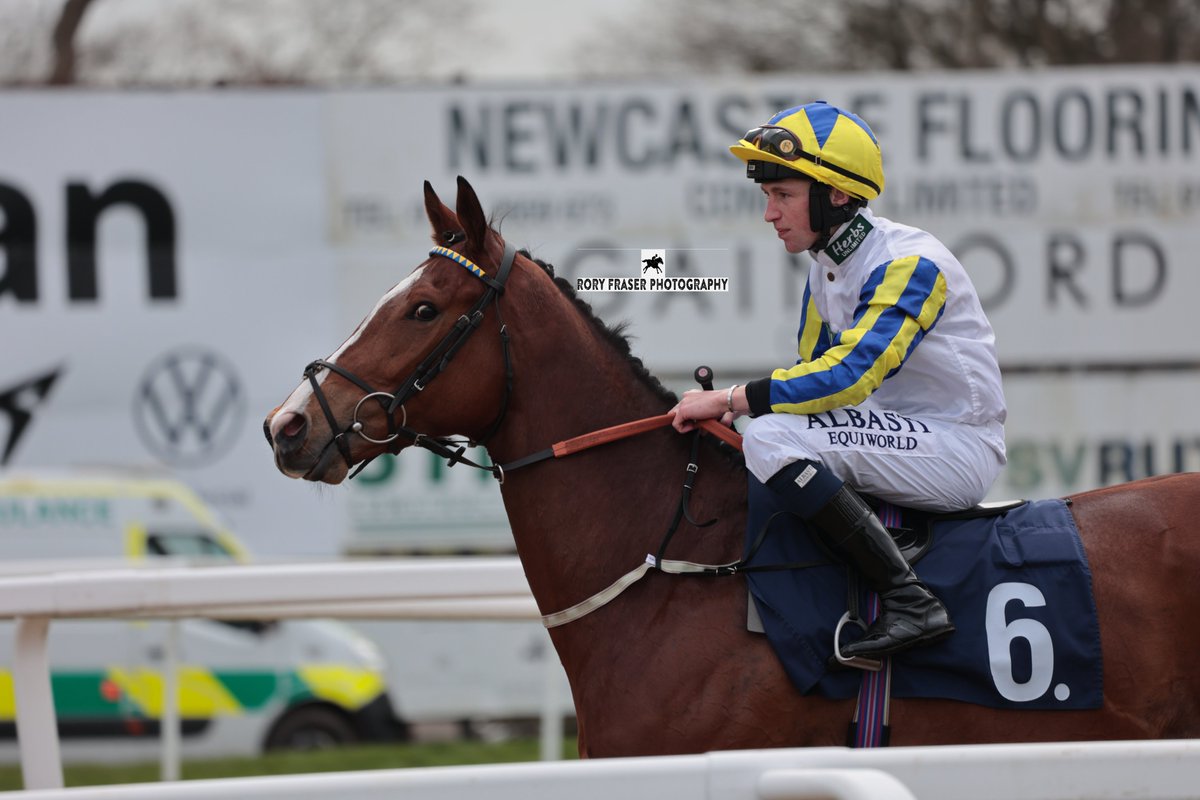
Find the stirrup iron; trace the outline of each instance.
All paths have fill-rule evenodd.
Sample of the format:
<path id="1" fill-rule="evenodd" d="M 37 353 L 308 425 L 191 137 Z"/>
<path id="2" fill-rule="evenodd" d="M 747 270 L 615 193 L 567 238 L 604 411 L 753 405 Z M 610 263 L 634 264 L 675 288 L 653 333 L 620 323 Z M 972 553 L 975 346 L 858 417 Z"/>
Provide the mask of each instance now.
<path id="1" fill-rule="evenodd" d="M 861 619 L 853 616 L 847 610 L 842 616 L 837 625 L 835 631 L 833 645 L 833 653 L 836 660 L 842 665 L 871 672 L 879 672 L 882 668 L 882 661 L 858 656 L 846 657 L 841 653 L 840 642 L 841 633 L 847 623 L 853 623 L 865 632 L 869 626 Z"/>

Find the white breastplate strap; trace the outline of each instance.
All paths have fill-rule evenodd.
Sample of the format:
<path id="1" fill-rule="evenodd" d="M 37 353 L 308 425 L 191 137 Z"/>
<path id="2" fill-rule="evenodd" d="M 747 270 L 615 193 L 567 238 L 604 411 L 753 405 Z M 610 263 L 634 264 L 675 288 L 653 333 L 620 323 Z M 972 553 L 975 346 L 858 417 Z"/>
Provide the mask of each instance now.
<path id="1" fill-rule="evenodd" d="M 654 555 L 648 554 L 645 561 L 605 589 L 585 600 L 564 610 L 541 616 L 543 624 L 546 628 L 558 627 L 576 620 L 607 604 L 640 579 L 651 569 L 656 568 L 656 560 Z M 731 567 L 739 562 L 717 565 L 708 565 L 685 561 L 663 559 L 657 566 L 662 573 L 675 574 L 701 573 Z"/>

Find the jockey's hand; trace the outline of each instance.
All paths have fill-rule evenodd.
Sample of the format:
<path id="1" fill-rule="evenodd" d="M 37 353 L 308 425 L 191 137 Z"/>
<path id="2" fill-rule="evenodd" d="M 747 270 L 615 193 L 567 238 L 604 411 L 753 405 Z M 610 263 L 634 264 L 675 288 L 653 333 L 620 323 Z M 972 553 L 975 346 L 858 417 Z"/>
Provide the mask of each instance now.
<path id="1" fill-rule="evenodd" d="M 695 421 L 707 419 L 719 419 L 725 426 L 731 426 L 735 415 L 728 410 L 726 390 L 687 390 L 677 405 L 668 412 L 674 415 L 672 425 L 677 431 L 684 432 L 692 431 L 696 428 Z"/>

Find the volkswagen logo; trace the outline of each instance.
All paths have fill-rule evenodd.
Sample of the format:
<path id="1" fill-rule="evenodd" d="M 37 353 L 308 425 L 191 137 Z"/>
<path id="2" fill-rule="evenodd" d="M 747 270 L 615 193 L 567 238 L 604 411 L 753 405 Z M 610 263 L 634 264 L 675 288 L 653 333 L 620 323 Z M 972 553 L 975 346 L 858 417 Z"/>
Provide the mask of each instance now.
<path id="1" fill-rule="evenodd" d="M 245 410 L 244 392 L 233 365 L 217 353 L 198 347 L 183 347 L 171 351 L 152 362 L 144 374 L 135 394 L 133 413 L 135 425 L 146 447 L 161 460 L 174 466 L 195 467 L 213 463 L 227 452 L 238 438 Z"/>

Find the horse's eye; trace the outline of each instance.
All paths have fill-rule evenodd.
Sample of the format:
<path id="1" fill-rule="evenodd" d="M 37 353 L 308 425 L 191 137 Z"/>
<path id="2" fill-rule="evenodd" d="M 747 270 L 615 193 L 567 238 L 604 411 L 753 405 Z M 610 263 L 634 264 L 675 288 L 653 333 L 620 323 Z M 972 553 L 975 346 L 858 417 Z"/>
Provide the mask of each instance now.
<path id="1" fill-rule="evenodd" d="M 425 322 L 431 321 L 437 317 L 439 312 L 436 307 L 428 303 L 420 303 L 413 311 L 411 315 L 413 319 Z"/>

